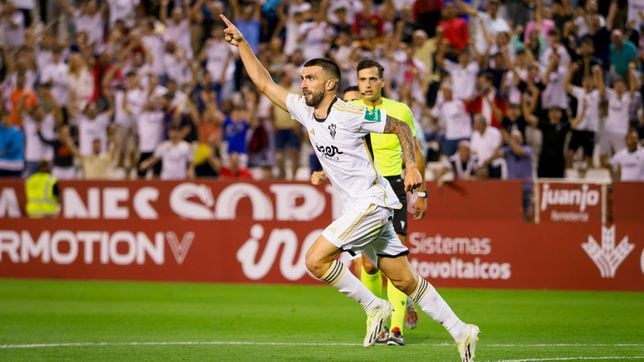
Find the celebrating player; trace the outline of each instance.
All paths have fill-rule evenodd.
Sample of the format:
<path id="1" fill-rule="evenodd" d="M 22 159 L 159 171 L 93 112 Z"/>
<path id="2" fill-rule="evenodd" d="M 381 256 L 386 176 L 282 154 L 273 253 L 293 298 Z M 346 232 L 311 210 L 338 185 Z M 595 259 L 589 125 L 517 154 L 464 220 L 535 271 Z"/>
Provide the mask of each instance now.
<path id="1" fill-rule="evenodd" d="M 224 15 L 220 16 L 226 24 L 225 39 L 239 49 L 239 54 L 248 75 L 257 88 L 279 107 L 287 111 L 306 128 L 311 143 L 335 191 L 343 199 L 344 209 L 342 215 L 327 227 L 307 251 L 305 259 L 307 269 L 316 277 L 334 287 L 361 305 L 367 314 L 367 333 L 363 341 L 365 347 L 373 345 L 393 307 L 390 303 L 377 297 L 362 284 L 337 258 L 342 251 L 365 253 L 394 284 L 397 288 L 407 294 L 432 318 L 443 325 L 456 341 L 462 361 L 473 361 L 479 330 L 477 326 L 462 322 L 432 286 L 413 271 L 407 259 L 408 250 L 397 237 L 392 224 L 393 210 L 403 207 L 388 182 L 377 172 L 363 138 L 371 132 L 396 134 L 402 147 L 405 164 L 404 189 L 411 192 L 421 184 L 422 178 L 416 165 L 412 132 L 404 122 L 386 115 L 385 110 L 372 110 L 339 100 L 336 96 L 340 82 L 340 70 L 335 63 L 327 59 L 316 58 L 305 62 L 301 72 L 302 95 L 291 94 L 272 80 L 271 76 L 255 55 L 241 33 Z"/>

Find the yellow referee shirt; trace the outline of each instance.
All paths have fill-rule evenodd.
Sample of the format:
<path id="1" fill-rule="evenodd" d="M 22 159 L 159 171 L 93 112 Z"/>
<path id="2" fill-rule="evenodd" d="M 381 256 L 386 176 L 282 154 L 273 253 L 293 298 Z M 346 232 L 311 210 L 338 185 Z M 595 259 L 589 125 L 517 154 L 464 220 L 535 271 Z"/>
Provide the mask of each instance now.
<path id="1" fill-rule="evenodd" d="M 402 151 L 398 138 L 395 134 L 385 134 L 371 133 L 370 135 L 374 158 L 377 167 L 383 176 L 398 176 L 402 174 L 403 163 L 401 155 Z M 416 132 L 414 124 L 412 112 L 406 104 L 392 100 L 387 98 L 381 97 L 382 103 L 376 105 L 374 109 L 384 109 L 386 114 L 398 119 L 408 124 L 414 137 L 416 136 Z M 358 104 L 370 108 L 374 108 L 366 105 L 361 98 L 350 103 Z"/>

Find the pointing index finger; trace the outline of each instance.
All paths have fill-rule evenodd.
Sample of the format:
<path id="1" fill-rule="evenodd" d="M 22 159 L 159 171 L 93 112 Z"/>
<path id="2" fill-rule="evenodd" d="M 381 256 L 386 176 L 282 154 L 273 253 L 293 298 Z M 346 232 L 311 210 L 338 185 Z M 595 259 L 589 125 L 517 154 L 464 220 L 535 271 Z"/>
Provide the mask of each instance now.
<path id="1" fill-rule="evenodd" d="M 230 21 L 225 15 L 221 14 L 220 13 L 220 17 L 228 27 L 232 27 L 233 25 L 231 21 L 230 23 Z"/>

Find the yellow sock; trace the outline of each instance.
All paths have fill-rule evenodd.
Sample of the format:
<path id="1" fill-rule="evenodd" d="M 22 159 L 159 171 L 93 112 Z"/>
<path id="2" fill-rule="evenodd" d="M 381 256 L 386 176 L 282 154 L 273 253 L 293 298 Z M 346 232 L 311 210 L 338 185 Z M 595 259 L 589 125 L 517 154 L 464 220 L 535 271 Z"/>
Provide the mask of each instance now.
<path id="1" fill-rule="evenodd" d="M 392 282 L 389 279 L 387 282 L 387 291 L 388 299 L 391 304 L 394 308 L 394 310 L 391 316 L 391 321 L 390 330 L 396 327 L 400 328 L 401 335 L 403 331 L 404 321 L 406 310 L 407 295 L 395 288 Z"/>
<path id="2" fill-rule="evenodd" d="M 382 296 L 382 280 L 381 273 L 379 270 L 374 274 L 368 274 L 364 268 L 361 269 L 360 278 L 361 281 L 375 296 L 380 297 Z"/>

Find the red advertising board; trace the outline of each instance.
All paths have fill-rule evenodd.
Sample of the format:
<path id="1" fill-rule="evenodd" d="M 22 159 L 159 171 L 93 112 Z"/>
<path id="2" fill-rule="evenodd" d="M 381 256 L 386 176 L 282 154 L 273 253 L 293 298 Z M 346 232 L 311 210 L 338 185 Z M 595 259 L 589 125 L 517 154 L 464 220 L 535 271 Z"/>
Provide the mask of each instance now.
<path id="1" fill-rule="evenodd" d="M 567 223 L 585 223 L 604 222 L 605 209 L 606 205 L 606 185 L 594 183 L 584 183 L 553 181 L 540 180 L 536 182 L 535 199 L 535 221 L 538 223 L 546 222 Z"/>
<path id="2" fill-rule="evenodd" d="M 304 263 L 304 252 L 330 221 L 337 204 L 325 189 L 299 183 L 229 183 L 209 181 L 205 182 L 116 182 L 94 183 L 72 182 L 63 185 L 64 212 L 58 219 L 35 220 L 20 216 L 21 186 L 17 183 L 0 183 L 0 277 L 160 280 L 222 282 L 318 283 L 307 273 Z M 420 274 L 439 286 L 513 288 L 629 290 L 644 290 L 644 230 L 638 222 L 627 220 L 606 227 L 597 222 L 530 224 L 504 217 L 494 220 L 489 213 L 476 214 L 477 208 L 471 208 L 472 215 L 452 218 L 428 216 L 424 221 L 410 223 L 409 245 L 411 262 Z M 486 183 L 461 183 L 464 193 L 456 193 L 446 188 L 441 202 L 430 201 L 431 211 L 439 215 L 438 206 L 452 205 L 458 210 L 466 210 L 468 204 L 485 203 L 475 197 L 482 185 L 505 186 L 506 192 L 519 195 L 513 202 L 520 203 L 520 184 Z M 497 196 L 497 205 L 516 209 Z"/>

